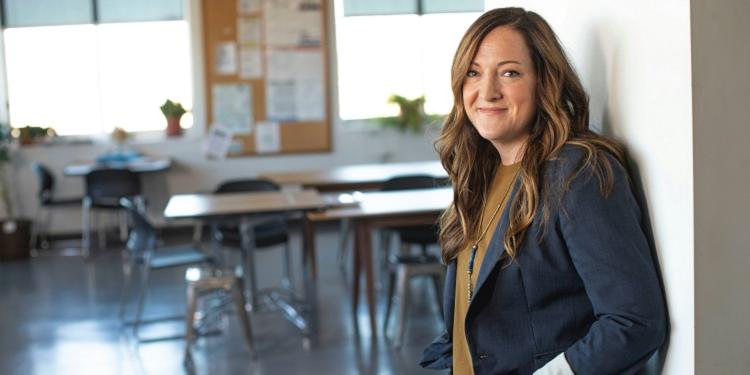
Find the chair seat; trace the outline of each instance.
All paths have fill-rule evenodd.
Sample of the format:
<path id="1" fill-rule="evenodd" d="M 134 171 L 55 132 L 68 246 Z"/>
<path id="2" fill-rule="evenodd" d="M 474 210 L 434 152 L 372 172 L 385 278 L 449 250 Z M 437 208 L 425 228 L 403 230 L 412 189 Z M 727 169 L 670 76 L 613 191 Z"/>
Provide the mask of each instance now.
<path id="1" fill-rule="evenodd" d="M 151 268 L 157 269 L 190 265 L 212 261 L 211 257 L 203 253 L 200 249 L 190 246 L 180 246 L 182 247 L 164 248 L 157 250 L 149 261 Z"/>
<path id="2" fill-rule="evenodd" d="M 41 202 L 41 205 L 45 207 L 52 206 L 66 206 L 81 205 L 82 198 L 78 197 L 73 197 L 69 198 L 49 199 Z"/>
<path id="3" fill-rule="evenodd" d="M 412 244 L 433 244 L 438 242 L 438 234 L 436 226 L 432 225 L 419 225 L 417 226 L 402 227 L 395 229 L 399 235 L 401 242 Z"/>
<path id="4" fill-rule="evenodd" d="M 440 263 L 440 259 L 434 255 L 421 255 L 401 254 L 397 255 L 393 254 L 389 259 L 391 263 L 398 264 L 404 264 L 408 265 L 413 264 L 423 264 Z"/>
<path id="5" fill-rule="evenodd" d="M 256 248 L 263 248 L 286 243 L 288 240 L 288 228 L 284 222 L 274 221 L 275 222 L 265 223 L 256 226 L 254 231 Z M 222 234 L 222 243 L 235 247 L 241 247 L 241 237 L 236 226 L 222 226 L 220 230 Z"/>

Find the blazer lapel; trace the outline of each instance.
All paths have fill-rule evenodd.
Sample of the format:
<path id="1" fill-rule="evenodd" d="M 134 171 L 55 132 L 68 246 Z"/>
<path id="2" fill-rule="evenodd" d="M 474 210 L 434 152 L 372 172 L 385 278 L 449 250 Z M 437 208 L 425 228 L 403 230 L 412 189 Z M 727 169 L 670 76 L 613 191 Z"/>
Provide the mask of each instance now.
<path id="1" fill-rule="evenodd" d="M 509 224 L 508 219 L 509 221 L 510 202 L 512 202 L 520 186 L 520 180 L 517 179 L 512 190 L 502 214 L 499 222 L 495 229 L 493 236 L 490 242 L 488 250 L 481 265 L 474 293 L 472 294 L 475 296 L 479 294 L 490 273 L 496 266 L 505 250 L 503 244 L 503 237 L 507 230 Z M 475 298 L 472 298 L 469 308 L 473 305 Z"/>
<path id="2" fill-rule="evenodd" d="M 452 328 L 454 315 L 455 299 L 456 264 L 456 260 L 454 259 L 448 264 L 446 272 L 443 299 L 443 310 L 444 314 L 443 319 L 448 332 L 452 334 Z"/>

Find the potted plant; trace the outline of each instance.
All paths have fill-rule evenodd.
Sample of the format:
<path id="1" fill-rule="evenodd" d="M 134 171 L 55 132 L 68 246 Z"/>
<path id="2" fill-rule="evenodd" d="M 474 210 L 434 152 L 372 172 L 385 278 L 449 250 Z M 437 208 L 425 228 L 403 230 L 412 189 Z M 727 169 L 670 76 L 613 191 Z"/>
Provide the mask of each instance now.
<path id="1" fill-rule="evenodd" d="M 26 219 L 21 219 L 16 216 L 10 189 L 12 180 L 9 176 L 9 165 L 11 161 L 12 146 L 13 140 L 10 133 L 10 127 L 6 124 L 0 122 L 0 201 L 4 215 L 0 217 L 0 260 L 10 260 L 14 259 L 29 258 L 30 250 L 31 221 Z"/>
<path id="2" fill-rule="evenodd" d="M 399 115 L 396 117 L 386 117 L 380 119 L 380 123 L 385 126 L 395 127 L 401 131 L 411 131 L 415 133 L 421 132 L 425 126 L 429 126 L 442 120 L 442 116 L 426 114 L 424 109 L 425 97 L 421 96 L 415 99 L 409 99 L 399 95 L 394 94 L 389 97 L 388 102 L 393 104 L 397 104 L 399 108 Z"/>
<path id="3" fill-rule="evenodd" d="M 19 135 L 19 143 L 22 145 L 29 145 L 42 142 L 49 137 L 54 136 L 55 134 L 54 130 L 51 128 L 36 126 L 26 126 L 18 129 Z"/>
<path id="4" fill-rule="evenodd" d="M 179 102 L 174 102 L 168 99 L 160 108 L 167 120 L 166 134 L 171 137 L 178 136 L 182 134 L 182 129 L 180 125 L 180 118 L 187 112 Z"/>

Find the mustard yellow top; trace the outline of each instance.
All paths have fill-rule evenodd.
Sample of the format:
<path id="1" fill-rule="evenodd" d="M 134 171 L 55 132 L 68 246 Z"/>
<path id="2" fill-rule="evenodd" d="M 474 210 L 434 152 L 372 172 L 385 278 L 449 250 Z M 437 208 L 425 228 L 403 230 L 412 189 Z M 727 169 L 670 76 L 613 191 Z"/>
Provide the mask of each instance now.
<path id="1" fill-rule="evenodd" d="M 506 166 L 500 165 L 497 170 L 493 179 L 487 199 L 484 205 L 479 231 L 470 242 L 466 244 L 463 250 L 458 253 L 457 260 L 452 340 L 452 353 L 453 373 L 458 375 L 473 374 L 473 365 L 465 333 L 465 319 L 469 306 L 467 293 L 468 283 L 468 265 L 471 254 L 471 248 L 476 242 L 478 238 L 488 225 L 489 229 L 479 242 L 473 268 L 471 285 L 475 287 L 484 257 L 497 225 L 507 202 L 508 191 L 520 166 L 520 162 Z M 494 218 L 491 217 L 500 204 L 500 208 Z"/>

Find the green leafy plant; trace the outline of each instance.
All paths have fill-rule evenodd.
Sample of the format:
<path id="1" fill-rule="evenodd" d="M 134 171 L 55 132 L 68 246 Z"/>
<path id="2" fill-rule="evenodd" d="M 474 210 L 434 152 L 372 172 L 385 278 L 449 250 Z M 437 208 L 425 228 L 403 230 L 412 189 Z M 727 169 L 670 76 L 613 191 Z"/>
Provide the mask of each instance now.
<path id="1" fill-rule="evenodd" d="M 174 102 L 168 99 L 160 108 L 166 118 L 172 117 L 179 118 L 187 112 L 179 102 Z"/>
<path id="2" fill-rule="evenodd" d="M 422 131 L 424 127 L 433 125 L 438 123 L 442 120 L 443 116 L 435 115 L 427 115 L 424 110 L 425 97 L 421 96 L 415 99 L 409 99 L 399 95 L 394 94 L 389 97 L 388 102 L 399 105 L 399 115 L 396 117 L 386 117 L 378 119 L 382 126 L 394 127 L 402 131 L 411 131 L 415 133 Z"/>

